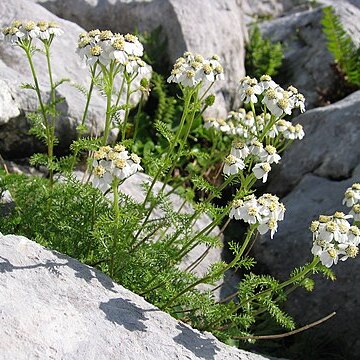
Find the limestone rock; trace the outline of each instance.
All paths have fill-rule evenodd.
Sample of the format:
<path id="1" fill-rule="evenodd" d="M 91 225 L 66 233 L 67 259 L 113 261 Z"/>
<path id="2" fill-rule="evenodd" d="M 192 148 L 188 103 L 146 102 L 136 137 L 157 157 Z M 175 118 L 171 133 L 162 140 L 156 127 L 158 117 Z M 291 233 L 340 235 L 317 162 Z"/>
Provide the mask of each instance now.
<path id="1" fill-rule="evenodd" d="M 219 100 L 218 107 L 213 110 L 214 115 L 224 116 L 225 110 L 225 99 L 228 106 L 234 99 L 237 82 L 244 76 L 244 36 L 245 30 L 243 24 L 242 10 L 236 0 L 215 0 L 209 1 L 195 0 L 190 2 L 186 0 L 150 0 L 146 1 L 132 0 L 101 0 L 97 1 L 87 0 L 82 1 L 62 0 L 36 0 L 49 10 L 61 17 L 75 22 L 88 30 L 95 28 L 109 28 L 113 31 L 122 33 L 133 32 L 136 28 L 140 31 L 150 31 L 160 26 L 168 41 L 168 60 L 172 63 L 187 50 L 199 53 L 206 57 L 211 56 L 216 52 L 222 60 L 226 80 L 216 88 Z"/>
<path id="2" fill-rule="evenodd" d="M 345 190 L 355 182 L 360 182 L 360 166 L 352 178 L 341 181 L 334 181 L 313 175 L 307 174 L 290 194 L 281 200 L 286 207 L 285 220 L 279 224 L 279 230 L 271 240 L 268 236 L 262 236 L 253 248 L 256 259 L 274 276 L 285 280 L 293 269 L 311 260 L 312 234 L 308 229 L 312 220 L 316 220 L 320 214 L 331 215 L 336 211 L 343 211 L 348 214 L 349 209 L 341 205 Z M 334 311 L 338 312 L 336 316 L 319 326 L 315 331 L 317 335 L 324 334 L 329 341 L 335 340 L 345 343 L 347 350 L 353 355 L 352 359 L 357 359 L 360 355 L 359 347 L 360 341 L 358 336 L 360 320 L 360 315 L 357 310 L 360 299 L 360 294 L 356 285 L 360 280 L 360 257 L 343 262 L 339 261 L 337 265 L 332 267 L 338 279 L 334 282 L 319 276 L 316 280 L 315 288 L 311 293 L 299 288 L 289 299 L 286 306 L 291 314 L 302 322 L 298 325 L 308 324 L 329 314 Z"/>
<path id="3" fill-rule="evenodd" d="M 18 158 L 30 156 L 44 147 L 32 136 L 28 135 L 29 122 L 26 118 L 26 112 L 36 111 L 38 105 L 37 98 L 35 92 L 30 90 L 20 89 L 20 85 L 24 83 L 33 83 L 30 68 L 27 62 L 25 54 L 19 47 L 14 47 L 1 41 L 0 48 L 0 152 L 8 158 Z M 79 56 L 75 53 L 79 33 L 85 30 L 73 23 L 59 18 L 31 0 L 15 0 L 10 2 L 4 1 L 0 3 L 0 12 L 2 16 L 0 20 L 0 28 L 9 25 L 13 19 L 28 20 L 44 20 L 57 22 L 65 32 L 61 37 L 54 39 L 51 49 L 54 81 L 64 78 L 68 78 L 74 83 L 79 84 L 88 88 L 89 75 L 88 70 L 81 62 Z M 60 151 L 67 148 L 75 137 L 77 124 L 80 124 L 86 99 L 75 87 L 65 83 L 57 88 L 57 94 L 66 100 L 58 106 L 62 116 L 57 123 L 57 135 L 60 140 L 60 145 L 56 149 Z M 98 134 L 104 129 L 105 115 L 105 98 L 94 90 L 86 124 L 93 134 Z M 34 63 L 42 92 L 45 99 L 49 97 L 49 82 L 45 57 L 38 53 L 34 57 Z M 138 95 L 131 100 L 135 103 L 140 99 Z"/>
<path id="4" fill-rule="evenodd" d="M 273 19 L 284 15 L 290 13 L 306 8 L 311 8 L 312 5 L 306 0 L 273 0 L 259 1 L 243 0 L 239 0 L 245 16 L 245 20 L 247 24 L 260 20 L 265 19 Z"/>
<path id="5" fill-rule="evenodd" d="M 171 359 L 234 359 L 259 360 L 267 358 L 230 347 L 221 343 L 208 333 L 203 334 L 180 322 L 145 301 L 140 297 L 112 282 L 110 278 L 98 271 L 62 254 L 50 251 L 23 237 L 10 235 L 4 236 L 0 234 L 0 315 L 1 319 L 0 336 L 0 356 L 5 359 L 126 359 L 130 360 Z"/>
<path id="6" fill-rule="evenodd" d="M 342 179 L 349 178 L 353 170 L 360 162 L 360 149 L 358 145 L 360 134 L 359 120 L 360 114 L 360 91 L 358 91 L 338 102 L 328 106 L 311 110 L 306 112 L 295 119 L 295 123 L 299 122 L 303 125 L 305 132 L 305 136 L 303 140 L 294 142 L 289 148 L 284 155 L 277 170 L 275 170 L 267 189 L 269 191 L 281 195 L 288 193 L 302 178 L 306 173 L 313 173 L 319 176 L 334 179 Z"/>
<path id="7" fill-rule="evenodd" d="M 360 36 L 360 26 L 358 20 L 360 13 L 360 9 L 345 1 L 340 2 L 328 1 L 319 1 L 323 5 L 318 8 L 306 11 L 299 12 L 270 21 L 266 21 L 261 24 L 261 30 L 265 37 L 269 37 L 274 42 L 282 42 L 284 46 L 284 56 L 283 65 L 278 77 L 278 82 L 284 86 L 291 85 L 296 87 L 305 95 L 307 108 L 314 108 L 323 102 L 322 98 L 324 93 L 330 93 L 335 90 L 338 86 L 334 72 L 331 66 L 334 62 L 332 56 L 327 49 L 326 43 L 326 39 L 322 32 L 322 27 L 320 23 L 322 16 L 322 6 L 327 5 L 334 5 L 335 11 L 340 17 L 342 24 L 349 33 L 355 44 L 359 44 Z"/>

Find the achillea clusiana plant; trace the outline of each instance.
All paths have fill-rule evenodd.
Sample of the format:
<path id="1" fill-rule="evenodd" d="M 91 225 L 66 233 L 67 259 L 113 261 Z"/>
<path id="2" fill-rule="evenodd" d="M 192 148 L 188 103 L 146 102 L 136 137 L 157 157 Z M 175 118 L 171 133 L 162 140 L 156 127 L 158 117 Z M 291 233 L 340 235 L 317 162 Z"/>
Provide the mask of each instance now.
<path id="1" fill-rule="evenodd" d="M 147 153 L 147 162 L 152 164 L 153 177 L 143 182 L 144 200 L 139 202 L 124 194 L 120 188 L 126 179 L 143 170 L 140 157 L 131 150 L 138 131 L 137 116 L 132 133 L 128 131 L 131 97 L 135 92 L 148 93 L 149 69 L 142 59 L 143 47 L 136 36 L 96 30 L 80 34 L 77 51 L 90 70 L 91 80 L 78 135 L 71 147 L 73 152 L 67 174 L 74 168 L 80 152 L 89 151 L 88 182 L 82 183 L 68 175 L 67 180 L 54 181 L 53 170 L 62 170 L 54 166 L 53 154 L 56 98 L 47 105 L 42 100 L 32 60 L 35 39 L 44 45 L 49 75 L 51 92 L 54 97 L 56 85 L 52 81 L 49 48 L 55 36 L 62 31 L 50 22 L 16 22 L 2 30 L 6 40 L 24 49 L 36 84 L 27 86 L 37 92 L 48 151 L 47 165 L 50 169 L 50 192 L 45 179 L 30 180 L 10 175 L 1 177 L 1 189 L 9 189 L 17 205 L 16 211 L 0 221 L 2 232 L 17 231 L 53 248 L 61 249 L 85 262 L 97 266 L 121 284 L 138 293 L 162 309 L 202 330 L 211 331 L 223 340 L 252 338 L 260 315 L 266 312 L 285 328 L 294 329 L 294 321 L 279 307 L 286 298 L 286 288 L 300 285 L 309 291 L 315 286 L 311 276 L 319 271 L 331 279 L 333 274 L 328 268 L 337 262 L 357 255 L 359 240 L 359 218 L 360 186 L 356 184 L 346 191 L 344 203 L 352 208 L 348 215 L 338 212 L 331 216 L 322 216 L 311 225 L 314 242 L 312 250 L 313 260 L 291 273 L 288 280 L 281 282 L 268 275 L 256 275 L 250 271 L 256 261 L 247 254 L 258 233 L 274 237 L 280 223 L 284 218 L 285 208 L 277 196 L 270 194 L 255 195 L 254 185 L 258 181 L 266 182 L 272 166 L 281 160 L 281 154 L 292 141 L 302 139 L 305 135 L 301 125 L 283 119 L 297 110 L 305 112 L 305 97 L 294 87 L 283 89 L 266 74 L 258 79 L 246 77 L 240 81 L 239 96 L 247 108 L 233 111 L 224 119 L 205 119 L 203 127 L 220 135 L 225 134 L 232 138 L 232 144 L 222 161 L 223 182 L 217 187 L 198 176 L 189 177 L 195 189 L 204 190 L 205 196 L 199 201 L 192 201 L 193 211 L 183 212 L 186 201 L 175 209 L 170 195 L 178 189 L 167 186 L 181 160 L 193 154 L 188 141 L 194 124 L 214 101 L 211 89 L 214 83 L 224 79 L 223 69 L 219 57 L 215 55 L 206 59 L 201 55 L 187 52 L 176 61 L 167 82 L 178 84 L 182 93 L 183 111 L 176 129 L 173 133 L 165 123 L 157 121 L 154 127 L 169 144 L 159 158 Z M 246 228 L 245 237 L 229 243 L 234 255 L 232 261 L 228 263 L 222 261 L 212 264 L 201 277 L 192 272 L 211 247 L 221 246 L 221 234 L 231 219 L 240 220 Z M 84 138 L 86 117 L 92 94 L 97 87 L 106 98 L 106 115 L 104 133 L 100 138 Z M 235 270 L 241 268 L 244 274 L 237 291 L 226 299 L 216 300 L 214 293 L 225 272 L 231 268 Z M 198 244 L 205 244 L 207 248 L 203 255 L 182 271 L 178 265 Z M 233 198 L 224 206 L 214 205 L 214 199 L 222 197 L 224 189 L 231 185 L 234 190 Z M 194 225 L 205 212 L 212 216 L 212 221 L 194 232 Z M 108 145 L 110 130 L 118 128 L 121 142 Z M 199 291 L 199 285 L 208 285 L 207 291 Z M 256 113 L 255 104 L 261 104 L 261 112 Z M 59 216 L 59 208 L 70 209 Z M 216 230 L 219 224 L 224 224 L 220 232 Z M 162 216 L 154 214 L 160 208 Z M 26 226 L 30 218 L 31 226 Z"/>

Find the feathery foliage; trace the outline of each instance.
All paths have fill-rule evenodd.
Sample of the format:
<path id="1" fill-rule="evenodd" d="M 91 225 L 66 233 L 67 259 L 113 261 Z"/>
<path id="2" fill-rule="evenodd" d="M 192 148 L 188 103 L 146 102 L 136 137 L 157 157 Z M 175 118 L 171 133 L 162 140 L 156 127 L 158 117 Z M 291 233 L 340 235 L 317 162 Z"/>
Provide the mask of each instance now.
<path id="1" fill-rule="evenodd" d="M 256 24 L 250 31 L 249 36 L 249 40 L 245 48 L 246 52 L 245 57 L 245 67 L 247 75 L 253 77 L 260 78 L 261 75 L 266 74 L 273 76 L 277 74 L 282 62 L 284 56 L 281 42 L 273 43 L 268 39 L 264 39 L 258 26 Z"/>
<path id="2" fill-rule="evenodd" d="M 357 48 L 349 35 L 344 28 L 339 17 L 336 14 L 332 7 L 325 7 L 323 10 L 323 16 L 321 22 L 327 41 L 327 47 L 331 54 L 343 73 L 346 81 L 353 85 L 360 86 L 360 48 Z"/>

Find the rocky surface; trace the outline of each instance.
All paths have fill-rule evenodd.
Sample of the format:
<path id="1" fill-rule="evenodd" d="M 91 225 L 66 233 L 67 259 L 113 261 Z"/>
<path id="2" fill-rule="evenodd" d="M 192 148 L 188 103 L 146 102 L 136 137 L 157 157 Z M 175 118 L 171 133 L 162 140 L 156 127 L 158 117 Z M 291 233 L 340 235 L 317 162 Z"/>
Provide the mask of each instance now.
<path id="1" fill-rule="evenodd" d="M 275 42 L 281 42 L 284 46 L 284 56 L 283 65 L 278 75 L 278 79 L 279 83 L 285 86 L 292 85 L 298 88 L 306 97 L 306 104 L 309 109 L 324 104 L 324 98 L 337 89 L 338 85 L 338 80 L 335 75 L 332 65 L 334 61 L 326 46 L 326 39 L 322 32 L 322 27 L 320 22 L 322 17 L 322 6 L 329 5 L 334 5 L 336 14 L 339 16 L 344 27 L 349 33 L 355 43 L 359 45 L 360 35 L 360 26 L 358 20 L 360 13 L 360 9 L 345 1 L 319 1 L 321 6 L 317 8 L 292 14 L 269 21 L 265 21 L 259 25 L 264 36 L 269 38 Z"/>
<path id="2" fill-rule="evenodd" d="M 279 230 L 271 240 L 269 236 L 262 236 L 253 248 L 255 257 L 266 267 L 266 272 L 285 280 L 295 266 L 301 266 L 307 261 L 311 261 L 312 235 L 308 228 L 312 220 L 317 219 L 320 214 L 330 215 L 339 210 L 348 213 L 349 209 L 341 205 L 345 190 L 360 179 L 360 166 L 355 170 L 352 178 L 341 181 L 334 181 L 310 174 L 306 175 L 289 195 L 282 199 L 286 209 L 285 219 L 279 226 Z M 338 279 L 334 282 L 317 276 L 314 292 L 309 293 L 300 288 L 290 296 L 287 305 L 288 312 L 293 315 L 300 325 L 308 324 L 336 311 L 336 316 L 316 328 L 313 333 L 319 340 L 322 335 L 332 343 L 343 343 L 342 348 L 338 347 L 336 351 L 340 353 L 344 350 L 352 354 L 351 359 L 357 359 L 360 355 L 359 347 L 360 341 L 358 336 L 360 320 L 358 305 L 360 301 L 360 293 L 357 285 L 360 281 L 360 257 L 336 264 L 332 269 Z"/>
<path id="3" fill-rule="evenodd" d="M 0 153 L 9 158 L 19 158 L 28 156 L 39 150 L 41 146 L 34 136 L 28 135 L 29 122 L 26 118 L 26 113 L 36 110 L 38 106 L 37 98 L 35 92 L 30 90 L 20 89 L 22 83 L 33 83 L 29 65 L 24 52 L 18 47 L 14 47 L 0 40 Z M 29 0 L 15 0 L 10 2 L 6 1 L 0 2 L 0 28 L 9 25 L 13 19 L 29 20 L 44 20 L 57 22 L 64 31 L 62 36 L 54 40 L 51 48 L 54 82 L 63 78 L 69 78 L 72 82 L 87 87 L 90 79 L 87 68 L 81 63 L 79 56 L 75 53 L 79 33 L 84 31 L 80 26 L 60 18 L 51 13 L 41 6 Z M 65 83 L 57 88 L 57 95 L 66 100 L 58 106 L 62 116 L 57 123 L 57 135 L 60 139 L 60 145 L 63 149 L 67 148 L 75 137 L 76 127 L 81 121 L 86 99 L 76 88 Z M 104 127 L 105 99 L 95 91 L 91 102 L 87 120 L 89 131 L 95 134 L 101 132 Z M 38 52 L 34 57 L 34 63 L 42 92 L 45 99 L 49 97 L 49 82 L 45 58 Z M 133 96 L 132 102 L 136 102 L 139 96 Z"/>
<path id="4" fill-rule="evenodd" d="M 265 357 L 236 349 L 222 344 L 210 334 L 203 334 L 176 320 L 145 301 L 140 297 L 114 283 L 106 276 L 98 271 L 62 254 L 50 251 L 23 237 L 10 235 L 4 236 L 0 234 L 0 315 L 1 319 L 0 336 L 0 356 L 5 359 L 135 359 L 208 359 L 228 359 L 261 360 Z"/>
<path id="5" fill-rule="evenodd" d="M 244 35 L 246 31 L 243 25 L 243 14 L 237 0 L 215 0 L 209 1 L 195 0 L 190 2 L 186 0 L 150 0 L 146 1 L 132 0 L 100 0 L 95 2 L 91 0 L 74 1 L 70 0 L 35 0 L 58 16 L 75 22 L 88 30 L 95 28 L 107 28 L 120 33 L 133 32 L 136 28 L 140 31 L 150 31 L 161 26 L 163 35 L 167 38 L 168 49 L 167 58 L 171 64 L 187 50 L 199 53 L 206 57 L 211 56 L 215 53 L 221 57 L 224 68 L 226 80 L 216 88 L 217 92 L 217 98 L 216 108 L 213 106 L 213 115 L 224 116 L 226 109 L 233 102 L 237 83 L 244 74 Z"/>
<path id="6" fill-rule="evenodd" d="M 312 4 L 306 0 L 269 0 L 261 1 L 243 0 L 239 0 L 245 16 L 245 20 L 247 24 L 255 23 L 259 21 L 266 20 L 270 20 L 282 16 L 286 14 L 300 11 L 311 8 Z"/>
<path id="7" fill-rule="evenodd" d="M 311 110 L 306 112 L 295 119 L 294 122 L 298 122 L 302 124 L 306 135 L 303 140 L 294 142 L 284 155 L 277 170 L 272 175 L 268 190 L 281 195 L 288 193 L 303 177 L 306 173 L 312 173 L 325 178 L 336 179 L 345 179 L 351 177 L 352 171 L 360 162 L 360 149 L 358 145 L 360 137 L 359 116 L 360 118 L 360 91 L 358 91 L 338 102 L 328 106 Z"/>

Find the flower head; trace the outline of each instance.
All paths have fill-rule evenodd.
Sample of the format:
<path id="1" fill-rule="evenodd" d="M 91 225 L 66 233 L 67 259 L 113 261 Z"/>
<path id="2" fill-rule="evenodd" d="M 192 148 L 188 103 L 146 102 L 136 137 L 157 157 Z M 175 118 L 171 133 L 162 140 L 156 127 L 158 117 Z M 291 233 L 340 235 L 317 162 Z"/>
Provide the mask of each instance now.
<path id="1" fill-rule="evenodd" d="M 353 217 L 340 212 L 336 212 L 331 216 L 319 216 L 319 220 L 311 222 L 310 230 L 313 234 L 313 245 L 311 251 L 313 255 L 318 256 L 323 265 L 330 267 L 338 262 L 339 259 L 343 261 L 347 260 L 350 257 L 355 257 L 358 253 L 358 246 L 360 242 L 360 230 L 357 226 L 349 224 L 349 220 Z"/>
<path id="2" fill-rule="evenodd" d="M 136 154 L 132 154 L 129 156 L 128 152 L 124 146 L 120 144 L 113 147 L 105 146 L 100 147 L 93 155 L 93 185 L 104 192 L 110 188 L 114 179 L 123 180 L 137 172 L 143 170 L 140 165 L 141 159 Z"/>
<path id="3" fill-rule="evenodd" d="M 247 196 L 240 200 L 240 199 L 233 201 L 231 211 L 230 209 L 229 217 L 238 220 L 242 220 L 250 224 L 256 224 L 259 233 L 263 235 L 269 231 L 272 239 L 278 228 L 278 221 L 283 220 L 284 216 L 285 208 L 283 204 L 279 202 L 279 200 L 276 196 L 269 194 L 264 194 L 258 199 L 253 195 Z"/>
<path id="4" fill-rule="evenodd" d="M 194 87 L 200 84 L 201 87 L 219 80 L 223 80 L 223 69 L 217 56 L 208 59 L 204 59 L 201 55 L 189 52 L 185 52 L 182 57 L 178 58 L 175 63 L 171 72 L 171 75 L 168 77 L 167 82 L 171 82 L 178 83 L 185 87 Z"/>

